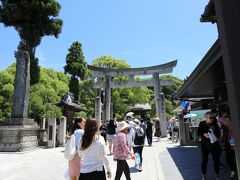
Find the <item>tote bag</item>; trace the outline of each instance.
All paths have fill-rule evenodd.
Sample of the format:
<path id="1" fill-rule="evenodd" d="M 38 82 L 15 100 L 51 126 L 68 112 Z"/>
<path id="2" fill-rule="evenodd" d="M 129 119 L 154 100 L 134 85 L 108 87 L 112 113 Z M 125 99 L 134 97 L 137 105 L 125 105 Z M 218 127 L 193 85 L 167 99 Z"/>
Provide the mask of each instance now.
<path id="1" fill-rule="evenodd" d="M 71 160 L 74 159 L 75 156 L 77 152 L 77 147 L 75 141 L 75 137 L 73 134 L 67 141 L 65 147 L 64 156 L 67 160 Z"/>

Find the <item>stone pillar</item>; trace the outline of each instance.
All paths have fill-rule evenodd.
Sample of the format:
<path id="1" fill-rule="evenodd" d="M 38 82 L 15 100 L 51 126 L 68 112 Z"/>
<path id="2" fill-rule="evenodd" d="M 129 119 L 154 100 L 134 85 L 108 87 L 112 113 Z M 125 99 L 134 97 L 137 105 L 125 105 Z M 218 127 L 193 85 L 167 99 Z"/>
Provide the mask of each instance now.
<path id="1" fill-rule="evenodd" d="M 42 118 L 41 121 L 40 129 L 41 127 L 41 129 L 45 129 L 46 128 L 45 121 L 46 123 L 46 118 Z"/>
<path id="2" fill-rule="evenodd" d="M 154 85 L 154 89 L 156 105 L 156 110 L 157 116 L 160 120 L 160 123 L 161 133 L 164 138 L 165 136 L 166 138 L 167 134 L 166 119 L 163 118 L 165 118 L 164 109 L 165 109 L 164 102 L 164 96 L 161 97 L 160 88 L 161 90 L 160 84 L 159 73 L 154 73 L 153 76 Z"/>
<path id="3" fill-rule="evenodd" d="M 16 70 L 14 88 L 14 93 L 12 107 L 12 111 L 11 118 L 4 120 L 3 124 L 0 128 L 0 151 L 12 151 L 10 152 L 23 151 L 32 150 L 38 146 L 37 137 L 37 129 L 39 129 L 38 125 L 34 121 L 33 119 L 28 119 L 28 105 L 29 95 L 30 73 L 30 61 L 28 52 L 22 51 L 16 53 Z"/>
<path id="4" fill-rule="evenodd" d="M 184 120 L 183 115 L 183 113 L 179 113 L 181 114 L 178 114 L 179 128 L 179 133 L 180 145 L 183 146 L 187 144 L 186 139 L 186 133 Z"/>
<path id="5" fill-rule="evenodd" d="M 95 97 L 95 118 L 98 122 L 100 128 L 101 122 L 101 100 L 99 96 L 97 97 Z"/>
<path id="6" fill-rule="evenodd" d="M 105 76 L 105 94 L 104 109 L 104 120 L 110 120 L 110 112 L 111 96 L 111 89 L 110 85 L 111 77 L 109 76 Z"/>
<path id="7" fill-rule="evenodd" d="M 190 130 L 189 123 L 185 123 L 185 127 L 186 139 L 188 141 L 190 141 Z"/>
<path id="8" fill-rule="evenodd" d="M 60 146 L 64 146 L 65 145 L 66 131 L 66 125 L 67 121 L 66 117 L 62 116 L 60 119 L 60 123 L 58 127 L 58 133 L 57 131 L 58 139 L 57 137 L 58 141 L 58 145 Z"/>
<path id="9" fill-rule="evenodd" d="M 113 119 L 113 103 L 111 103 L 110 110 L 110 119 Z"/>
<path id="10" fill-rule="evenodd" d="M 231 114 L 235 143 L 235 147 L 236 159 L 238 172 L 238 176 L 240 179 L 240 130 L 239 132 L 240 126 L 240 98 L 239 94 L 240 90 L 240 78 L 239 74 L 240 60 L 239 62 L 240 56 L 239 50 L 240 34 L 240 0 L 214 0 L 215 11 L 216 13 L 217 23 L 222 54 L 227 87 L 228 99 Z"/>
<path id="11" fill-rule="evenodd" d="M 16 63 L 16 72 L 14 86 L 14 91 L 12 109 L 12 113 L 11 117 L 16 118 L 27 118 L 28 116 L 29 93 L 30 81 L 30 60 L 28 52 L 22 51 L 16 53 L 16 58 L 17 62 Z"/>
<path id="12" fill-rule="evenodd" d="M 49 118 L 48 121 L 48 143 L 47 147 L 50 148 L 55 148 L 56 146 L 56 119 L 54 118 Z"/>
<path id="13" fill-rule="evenodd" d="M 160 93 L 160 108 L 159 106 L 160 110 L 160 118 L 161 122 L 160 120 L 161 126 L 162 136 L 167 136 L 167 125 L 166 116 L 165 101 L 165 97 L 163 93 Z"/>

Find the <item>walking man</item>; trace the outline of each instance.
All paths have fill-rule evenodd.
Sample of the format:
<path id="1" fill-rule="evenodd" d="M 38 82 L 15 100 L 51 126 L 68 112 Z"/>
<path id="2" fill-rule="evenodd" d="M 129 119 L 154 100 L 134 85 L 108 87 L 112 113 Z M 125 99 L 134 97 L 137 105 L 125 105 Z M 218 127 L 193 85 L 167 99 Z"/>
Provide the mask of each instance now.
<path id="1" fill-rule="evenodd" d="M 138 119 L 134 119 L 134 122 L 137 124 L 135 128 L 134 127 L 135 132 L 133 136 L 133 140 L 134 144 L 133 148 L 134 154 L 138 153 L 140 157 L 140 164 L 136 167 L 139 171 L 140 173 L 142 170 L 142 163 L 143 159 L 142 156 L 143 146 L 144 148 L 145 133 L 142 127 L 140 127 L 140 123 L 141 123 Z"/>
<path id="2" fill-rule="evenodd" d="M 152 128 L 153 130 L 153 124 L 150 119 L 151 118 L 147 118 L 147 123 L 146 134 L 149 147 L 150 146 L 152 146 L 152 137 L 153 133 Z"/>

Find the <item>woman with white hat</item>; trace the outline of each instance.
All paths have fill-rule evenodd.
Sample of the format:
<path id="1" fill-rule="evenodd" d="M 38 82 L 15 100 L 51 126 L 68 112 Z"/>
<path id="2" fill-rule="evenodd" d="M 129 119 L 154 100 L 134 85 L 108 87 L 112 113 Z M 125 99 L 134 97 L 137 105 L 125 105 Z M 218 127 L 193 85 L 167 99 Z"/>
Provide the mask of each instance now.
<path id="1" fill-rule="evenodd" d="M 126 179 L 127 180 L 131 180 L 130 174 L 130 170 L 128 164 L 126 160 L 130 155 L 131 159 L 134 159 L 134 154 L 129 150 L 127 140 L 126 134 L 127 134 L 129 130 L 128 130 L 130 125 L 128 124 L 124 121 L 118 123 L 118 128 L 119 132 L 117 134 L 113 152 L 114 157 L 113 157 L 117 162 L 117 166 L 115 180 L 120 180 L 121 177 L 123 172 L 124 172 Z"/>

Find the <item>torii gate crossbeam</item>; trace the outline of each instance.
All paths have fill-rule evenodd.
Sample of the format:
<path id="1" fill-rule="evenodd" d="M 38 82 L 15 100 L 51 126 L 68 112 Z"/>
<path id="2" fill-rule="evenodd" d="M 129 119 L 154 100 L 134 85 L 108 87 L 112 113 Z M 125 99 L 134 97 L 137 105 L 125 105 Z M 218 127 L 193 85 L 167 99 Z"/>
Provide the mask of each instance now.
<path id="1" fill-rule="evenodd" d="M 153 86 L 155 94 L 156 108 L 157 115 L 160 120 L 160 123 L 162 136 L 166 136 L 167 134 L 166 122 L 165 111 L 164 96 L 161 92 L 161 87 L 165 85 L 171 85 L 171 82 L 165 81 L 159 79 L 159 74 L 167 74 L 172 72 L 174 67 L 177 65 L 177 60 L 160 65 L 147 67 L 137 68 L 122 69 L 104 68 L 92 66 L 88 65 L 89 71 L 90 69 L 91 74 L 99 78 L 104 77 L 104 82 L 97 82 L 94 84 L 94 88 L 100 88 L 104 87 L 105 92 L 105 96 L 104 111 L 103 110 L 105 120 L 110 120 L 110 115 L 111 93 L 111 88 L 118 87 L 124 87 L 128 86 L 132 87 L 147 86 Z M 145 75 L 152 75 L 154 79 L 146 81 L 135 81 L 133 76 L 142 76 Z M 126 82 L 116 82 L 112 81 L 112 77 L 116 77 L 118 76 L 129 76 L 129 80 Z M 99 119 L 100 115 L 97 115 L 99 121 L 102 119 Z"/>

